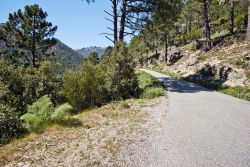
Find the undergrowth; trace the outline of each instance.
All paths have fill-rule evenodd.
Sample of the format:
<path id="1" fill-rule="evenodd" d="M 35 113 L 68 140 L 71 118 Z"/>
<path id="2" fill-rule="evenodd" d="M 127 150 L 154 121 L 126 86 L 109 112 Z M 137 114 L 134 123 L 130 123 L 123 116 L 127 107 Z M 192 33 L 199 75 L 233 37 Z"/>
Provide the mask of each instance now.
<path id="1" fill-rule="evenodd" d="M 162 83 L 158 80 L 145 72 L 140 70 L 138 70 L 137 73 L 136 72 L 138 78 L 140 91 L 139 92 L 139 98 L 146 99 L 151 99 L 157 97 L 158 97 L 164 94 L 164 87 Z"/>

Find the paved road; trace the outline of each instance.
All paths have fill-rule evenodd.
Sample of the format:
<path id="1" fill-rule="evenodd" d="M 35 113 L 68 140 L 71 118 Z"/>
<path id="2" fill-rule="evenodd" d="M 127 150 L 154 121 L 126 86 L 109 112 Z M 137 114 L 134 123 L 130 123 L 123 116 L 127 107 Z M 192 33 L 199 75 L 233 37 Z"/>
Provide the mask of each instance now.
<path id="1" fill-rule="evenodd" d="M 228 167 L 250 167 L 250 102 L 242 100 L 226 95 L 217 92 L 211 91 L 197 85 L 174 79 L 162 74 L 148 70 L 144 70 L 153 76 L 163 81 L 168 91 L 169 101 L 168 99 L 168 104 L 161 104 L 161 109 L 166 111 L 166 113 L 162 119 L 160 125 L 160 130 L 145 142 L 143 148 L 140 148 L 144 158 L 136 165 L 140 166 L 183 167 L 211 167 L 215 166 Z"/>

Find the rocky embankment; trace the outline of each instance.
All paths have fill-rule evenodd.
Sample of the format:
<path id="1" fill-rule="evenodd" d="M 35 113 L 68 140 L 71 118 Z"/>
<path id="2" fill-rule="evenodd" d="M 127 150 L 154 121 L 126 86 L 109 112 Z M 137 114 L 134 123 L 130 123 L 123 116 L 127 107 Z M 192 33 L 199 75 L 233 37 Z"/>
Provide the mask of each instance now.
<path id="1" fill-rule="evenodd" d="M 177 74 L 182 77 L 186 78 L 211 81 L 222 85 L 226 85 L 234 87 L 238 86 L 250 88 L 250 44 L 242 39 L 238 39 L 230 37 L 219 40 L 216 44 L 210 51 L 206 51 L 202 48 L 202 44 L 197 41 L 187 45 L 178 48 L 174 47 L 169 48 L 169 52 L 166 63 L 163 62 L 164 55 L 165 51 L 163 49 L 159 54 L 157 61 L 156 58 L 152 59 L 149 58 L 141 64 L 145 67 L 145 66 L 150 67 L 155 66 L 160 67 L 164 70 Z"/>

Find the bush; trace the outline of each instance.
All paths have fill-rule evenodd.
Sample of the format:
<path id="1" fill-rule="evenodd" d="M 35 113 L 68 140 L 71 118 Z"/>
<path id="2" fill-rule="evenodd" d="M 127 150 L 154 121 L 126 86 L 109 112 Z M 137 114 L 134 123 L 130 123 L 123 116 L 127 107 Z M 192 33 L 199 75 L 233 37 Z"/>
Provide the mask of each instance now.
<path id="1" fill-rule="evenodd" d="M 113 100 L 117 100 L 124 99 L 135 96 L 138 89 L 137 76 L 136 78 L 135 72 L 133 66 L 133 60 L 132 56 L 128 53 L 128 50 L 124 43 L 118 43 L 114 48 L 110 56 L 109 62 L 108 64 L 106 77 L 105 82 L 105 86 L 108 93 L 108 96 Z"/>
<path id="2" fill-rule="evenodd" d="M 8 143 L 10 140 L 19 136 L 25 132 L 25 130 L 23 126 L 22 127 L 22 122 L 19 118 L 17 114 L 18 113 L 13 112 L 13 110 L 8 107 L 1 104 L 0 105 L 0 145 Z"/>
<path id="3" fill-rule="evenodd" d="M 97 73 L 97 66 L 94 66 L 92 62 L 87 61 L 83 61 L 81 65 L 80 70 L 75 72 L 67 72 L 64 77 L 63 91 L 65 96 L 70 103 L 75 109 L 79 111 L 80 110 L 91 106 L 99 104 L 102 102 L 101 91 L 100 83 L 102 83 L 102 79 L 98 79 L 102 77 L 100 76 L 96 76 L 100 74 Z"/>
<path id="4" fill-rule="evenodd" d="M 59 104 L 64 100 L 60 94 L 60 90 L 62 83 L 62 78 L 58 73 L 57 75 L 56 66 L 49 62 L 43 62 L 39 68 L 27 67 L 28 68 L 22 67 L 16 67 L 11 65 L 7 65 L 3 60 L 0 60 L 0 87 L 4 87 L 4 91 L 0 93 L 0 103 L 12 107 L 13 111 L 22 114 L 26 112 L 27 106 L 31 104 L 38 99 L 43 96 L 47 94 L 51 97 L 54 103 Z"/>
<path id="5" fill-rule="evenodd" d="M 22 121 L 23 119 L 25 123 L 27 129 L 31 131 L 36 131 L 42 128 L 47 124 L 50 123 L 63 121 L 72 109 L 72 108 L 70 105 L 66 104 L 64 104 L 60 106 L 57 108 L 55 108 L 50 98 L 47 95 L 42 97 L 31 105 L 31 106 L 28 107 L 28 112 L 22 116 L 21 117 Z"/>

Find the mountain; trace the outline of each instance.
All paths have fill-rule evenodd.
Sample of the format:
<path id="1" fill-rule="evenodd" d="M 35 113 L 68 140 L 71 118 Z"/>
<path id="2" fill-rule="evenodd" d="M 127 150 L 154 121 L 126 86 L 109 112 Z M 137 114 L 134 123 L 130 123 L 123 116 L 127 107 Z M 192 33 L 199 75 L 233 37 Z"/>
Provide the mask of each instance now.
<path id="1" fill-rule="evenodd" d="M 57 43 L 53 48 L 55 52 L 56 56 L 55 55 L 55 60 L 59 62 L 65 66 L 65 68 L 78 68 L 82 59 L 83 59 L 83 56 L 76 51 L 71 48 L 59 40 L 57 38 Z"/>
<path id="2" fill-rule="evenodd" d="M 80 63 L 83 58 L 83 56 L 79 53 L 68 46 L 62 42 L 58 39 L 56 45 L 52 48 L 55 55 L 52 59 L 58 62 L 63 65 L 64 68 L 69 69 L 75 69 L 79 67 Z M 5 50 L 7 49 L 3 41 L 0 40 L 0 52 L 1 50 Z M 0 23 L 0 29 L 5 25 L 2 23 Z"/>
<path id="3" fill-rule="evenodd" d="M 102 47 L 92 46 L 93 47 L 88 47 L 77 50 L 76 51 L 82 55 L 82 56 L 87 57 L 91 54 L 89 53 L 96 52 L 97 52 L 100 58 L 101 56 L 105 51 L 106 49 L 106 47 Z"/>

